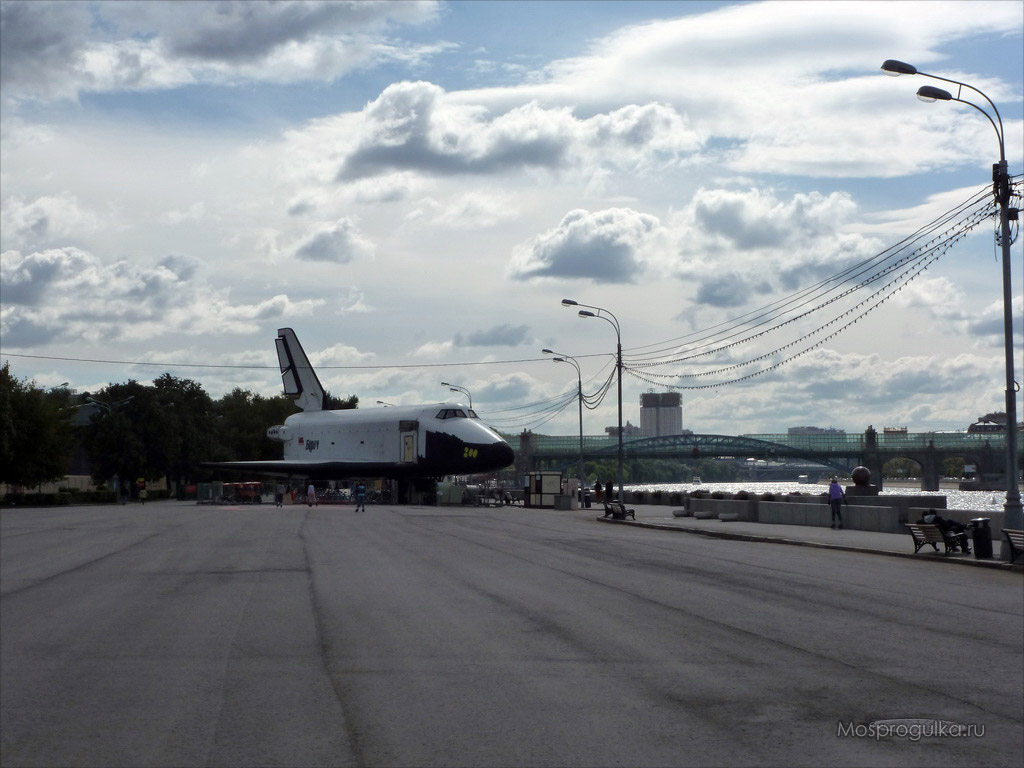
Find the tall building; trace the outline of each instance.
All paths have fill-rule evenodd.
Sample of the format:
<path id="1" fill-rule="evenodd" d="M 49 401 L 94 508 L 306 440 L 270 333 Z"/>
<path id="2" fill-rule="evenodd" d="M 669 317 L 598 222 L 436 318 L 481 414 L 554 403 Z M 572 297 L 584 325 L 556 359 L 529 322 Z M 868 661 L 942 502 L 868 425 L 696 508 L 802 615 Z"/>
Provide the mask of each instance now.
<path id="1" fill-rule="evenodd" d="M 646 437 L 655 437 L 671 435 L 677 435 L 682 433 L 682 418 L 681 395 L 677 392 L 668 392 L 664 393 L 648 392 L 640 395 L 640 430 L 642 435 Z"/>

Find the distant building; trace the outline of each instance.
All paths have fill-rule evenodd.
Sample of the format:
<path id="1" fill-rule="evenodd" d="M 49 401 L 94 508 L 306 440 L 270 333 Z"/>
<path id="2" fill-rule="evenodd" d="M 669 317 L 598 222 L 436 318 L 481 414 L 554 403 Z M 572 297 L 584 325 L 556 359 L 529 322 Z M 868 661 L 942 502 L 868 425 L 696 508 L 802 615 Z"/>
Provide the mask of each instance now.
<path id="1" fill-rule="evenodd" d="M 655 437 L 682 434 L 682 417 L 681 394 L 676 392 L 668 392 L 664 393 L 648 392 L 640 395 L 640 433 L 646 437 Z"/>
<path id="2" fill-rule="evenodd" d="M 979 418 L 979 420 L 969 426 L 967 430 L 969 434 L 989 434 L 994 433 L 1001 434 L 1006 432 L 1006 418 L 1004 413 L 1001 421 L 991 418 Z"/>
<path id="3" fill-rule="evenodd" d="M 623 439 L 635 439 L 643 436 L 640 428 L 628 422 L 622 427 Z M 605 432 L 611 437 L 618 437 L 618 427 L 616 426 L 605 427 Z"/>
<path id="4" fill-rule="evenodd" d="M 845 430 L 839 429 L 833 427 L 823 428 L 812 426 L 801 426 L 799 427 L 792 427 L 788 428 L 788 435 L 834 435 L 845 434 Z"/>
<path id="5" fill-rule="evenodd" d="M 905 427 L 883 427 L 883 434 L 890 435 L 904 435 L 908 434 L 908 428 L 904 426 Z"/>

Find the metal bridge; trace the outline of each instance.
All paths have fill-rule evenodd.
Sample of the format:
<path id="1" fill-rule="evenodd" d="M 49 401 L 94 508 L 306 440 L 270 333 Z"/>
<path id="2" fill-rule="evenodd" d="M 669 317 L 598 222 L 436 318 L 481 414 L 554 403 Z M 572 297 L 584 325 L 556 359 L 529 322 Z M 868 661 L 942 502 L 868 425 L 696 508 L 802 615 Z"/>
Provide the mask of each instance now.
<path id="1" fill-rule="evenodd" d="M 935 432 L 915 433 L 878 433 L 870 427 L 864 434 L 831 433 L 817 434 L 765 434 L 732 436 L 708 434 L 687 434 L 624 440 L 624 459 L 631 460 L 656 458 L 681 460 L 723 457 L 751 458 L 775 461 L 790 459 L 811 461 L 841 472 L 848 471 L 852 464 L 869 467 L 875 484 L 881 485 L 882 466 L 893 458 L 909 458 L 921 466 L 922 490 L 938 490 L 944 461 L 949 458 L 962 458 L 966 464 L 976 465 L 978 479 L 993 481 L 1005 476 L 1006 433 Z M 580 452 L 580 436 L 548 436 L 525 432 L 519 435 L 516 465 L 529 469 L 566 464 L 578 459 Z M 606 460 L 617 456 L 617 439 L 606 435 L 583 437 L 584 460 Z M 1019 455 L 1024 455 L 1024 434 L 1018 433 Z"/>

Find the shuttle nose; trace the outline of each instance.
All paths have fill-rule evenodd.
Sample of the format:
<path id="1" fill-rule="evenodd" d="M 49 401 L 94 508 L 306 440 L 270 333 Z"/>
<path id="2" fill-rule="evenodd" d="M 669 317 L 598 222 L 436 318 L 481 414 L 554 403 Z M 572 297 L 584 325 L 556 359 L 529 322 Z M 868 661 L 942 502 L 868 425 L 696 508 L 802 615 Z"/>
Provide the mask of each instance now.
<path id="1" fill-rule="evenodd" d="M 502 441 L 485 446 L 482 450 L 481 458 L 490 466 L 496 469 L 501 469 L 509 466 L 513 464 L 515 459 L 514 451 L 506 442 Z"/>

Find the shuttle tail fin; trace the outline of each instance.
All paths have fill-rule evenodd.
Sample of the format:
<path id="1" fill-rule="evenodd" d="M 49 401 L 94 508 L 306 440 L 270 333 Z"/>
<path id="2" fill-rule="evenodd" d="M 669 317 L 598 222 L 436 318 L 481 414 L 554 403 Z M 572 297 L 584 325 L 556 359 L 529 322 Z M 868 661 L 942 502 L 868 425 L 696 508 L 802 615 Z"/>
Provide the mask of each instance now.
<path id="1" fill-rule="evenodd" d="M 294 331 L 290 328 L 278 329 L 278 336 L 275 341 L 280 365 L 285 394 L 293 397 L 296 404 L 302 411 L 316 411 L 323 410 L 325 406 L 325 392 L 300 343 Z"/>

